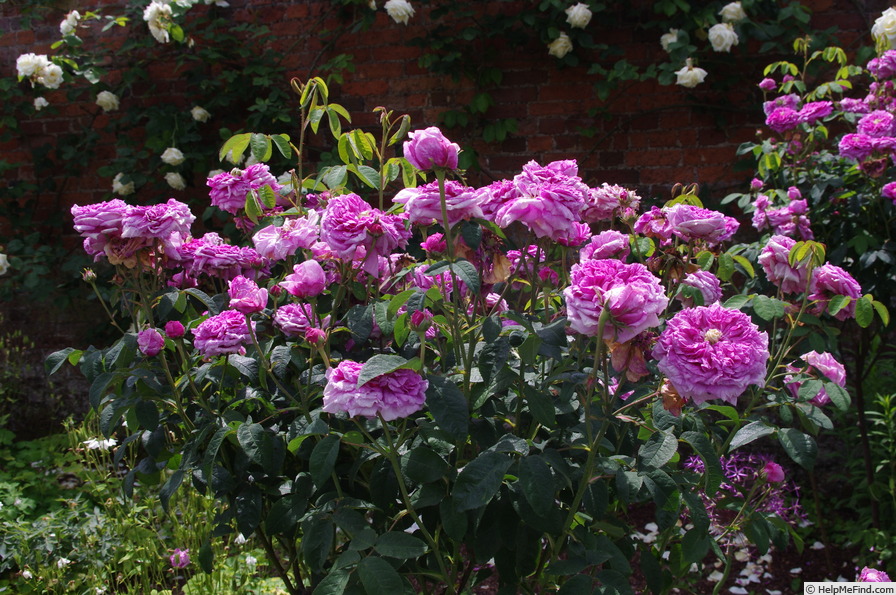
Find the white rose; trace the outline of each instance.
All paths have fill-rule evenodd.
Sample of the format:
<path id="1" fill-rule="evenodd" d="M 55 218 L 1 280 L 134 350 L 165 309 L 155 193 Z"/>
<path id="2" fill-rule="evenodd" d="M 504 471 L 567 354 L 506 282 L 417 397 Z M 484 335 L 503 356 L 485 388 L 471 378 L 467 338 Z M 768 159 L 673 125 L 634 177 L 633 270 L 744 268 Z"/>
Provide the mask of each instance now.
<path id="1" fill-rule="evenodd" d="M 713 26 L 709 29 L 708 38 L 715 52 L 730 52 L 731 47 L 738 44 L 739 39 L 733 27 L 730 23 L 721 23 Z"/>
<path id="2" fill-rule="evenodd" d="M 573 49 L 572 43 L 569 37 L 565 32 L 561 32 L 558 38 L 548 44 L 548 53 L 556 58 L 561 59 Z"/>
<path id="3" fill-rule="evenodd" d="M 163 152 L 161 156 L 161 160 L 165 163 L 171 165 L 178 165 L 184 162 L 185 158 L 182 152 L 178 149 L 173 147 L 169 147 Z"/>
<path id="4" fill-rule="evenodd" d="M 206 122 L 210 118 L 211 114 L 201 106 L 194 106 L 191 110 L 191 115 L 194 120 L 198 122 Z"/>
<path id="5" fill-rule="evenodd" d="M 676 72 L 677 78 L 676 84 L 689 88 L 692 88 L 703 82 L 708 73 L 704 69 L 692 66 L 692 61 L 689 57 L 686 61 L 686 66 Z"/>
<path id="6" fill-rule="evenodd" d="M 575 5 L 568 7 L 565 11 L 567 15 L 567 23 L 573 28 L 580 28 L 584 29 L 589 23 L 592 17 L 592 12 L 586 4 L 580 2 Z"/>
<path id="7" fill-rule="evenodd" d="M 63 70 L 59 65 L 50 63 L 38 75 L 37 82 L 49 89 L 58 89 L 63 80 Z"/>
<path id="8" fill-rule="evenodd" d="M 34 99 L 34 107 L 36 111 L 40 111 L 43 108 L 48 106 L 49 104 L 48 100 L 43 97 L 38 97 Z"/>
<path id="9" fill-rule="evenodd" d="M 896 9 L 891 7 L 885 10 L 879 18 L 875 22 L 871 29 L 871 33 L 876 43 L 881 44 L 885 42 L 889 49 L 896 48 Z"/>
<path id="10" fill-rule="evenodd" d="M 186 185 L 186 181 L 180 173 L 174 172 L 170 172 L 165 175 L 165 179 L 170 187 L 176 190 L 181 190 L 185 189 Z"/>
<path id="11" fill-rule="evenodd" d="M 62 557 L 56 561 L 57 568 L 63 568 L 68 565 L 72 563 L 72 561 L 66 558 Z"/>
<path id="12" fill-rule="evenodd" d="M 28 570 L 26 569 L 22 571 L 21 576 L 26 579 L 30 579 L 29 580 L 33 578 L 33 574 Z"/>
<path id="13" fill-rule="evenodd" d="M 42 72 L 50 63 L 45 55 L 37 55 L 33 53 L 27 53 L 19 56 L 16 63 L 17 73 L 20 78 L 29 78 Z"/>
<path id="14" fill-rule="evenodd" d="M 671 44 L 678 41 L 679 33 L 679 29 L 675 28 L 670 28 L 669 32 L 665 34 L 660 37 L 660 42 L 662 46 L 663 50 L 668 52 Z"/>
<path id="15" fill-rule="evenodd" d="M 733 23 L 745 20 L 747 16 L 740 1 L 736 1 L 725 5 L 718 13 L 724 22 L 729 23 Z"/>
<path id="16" fill-rule="evenodd" d="M 119 109 L 119 97 L 112 92 L 104 90 L 97 94 L 96 104 L 103 109 L 104 112 L 114 111 Z"/>
<path id="17" fill-rule="evenodd" d="M 125 196 L 134 193 L 135 189 L 134 183 L 131 181 L 123 184 L 124 173 L 120 172 L 113 178 L 112 187 L 113 193 L 119 196 Z"/>
<path id="18" fill-rule="evenodd" d="M 74 32 L 80 19 L 80 15 L 77 10 L 73 10 L 67 14 L 65 18 L 60 24 L 60 31 L 63 36 L 66 36 Z"/>
<path id="19" fill-rule="evenodd" d="M 5 253 L 0 253 L 0 275 L 5 275 L 8 271 L 10 267 L 8 257 Z"/>
<path id="20" fill-rule="evenodd" d="M 82 442 L 88 450 L 107 450 L 116 445 L 117 445 L 117 440 L 114 438 L 104 439 L 100 439 L 92 438 Z"/>
<path id="21" fill-rule="evenodd" d="M 166 43 L 170 41 L 167 25 L 172 19 L 172 8 L 167 4 L 158 0 L 154 0 L 145 8 L 143 16 L 144 20 L 147 24 L 153 37 L 160 43 Z"/>
<path id="22" fill-rule="evenodd" d="M 258 559 L 251 555 L 246 556 L 246 564 L 249 568 L 254 569 L 256 566 L 258 561 L 256 560 Z"/>
<path id="23" fill-rule="evenodd" d="M 384 7 L 390 17 L 397 23 L 408 25 L 409 18 L 416 12 L 408 0 L 389 0 L 385 3 Z"/>

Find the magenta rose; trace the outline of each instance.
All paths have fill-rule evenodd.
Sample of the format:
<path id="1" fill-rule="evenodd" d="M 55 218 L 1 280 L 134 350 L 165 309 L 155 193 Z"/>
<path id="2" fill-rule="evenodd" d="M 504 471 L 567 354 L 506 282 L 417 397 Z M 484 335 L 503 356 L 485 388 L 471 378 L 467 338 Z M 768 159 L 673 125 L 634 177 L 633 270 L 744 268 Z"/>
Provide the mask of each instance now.
<path id="1" fill-rule="evenodd" d="M 223 172 L 207 179 L 207 184 L 210 189 L 210 200 L 211 204 L 231 214 L 235 214 L 244 208 L 247 194 L 251 189 L 249 181 L 230 172 Z"/>
<path id="2" fill-rule="evenodd" d="M 702 240 L 712 244 L 716 244 L 731 238 L 739 227 L 738 220 L 713 210 L 685 204 L 677 204 L 663 209 L 673 233 L 684 241 Z"/>
<path id="3" fill-rule="evenodd" d="M 715 399 L 720 399 L 733 405 L 749 385 L 764 386 L 767 362 L 769 358 L 767 333 L 761 332 L 746 313 L 714 305 L 685 309 L 678 313 L 668 322 L 653 351 L 653 355 L 658 361 L 658 368 L 665 375 L 681 396 L 698 404 Z"/>
<path id="4" fill-rule="evenodd" d="M 191 224 L 196 220 L 187 205 L 172 198 L 167 203 L 148 206 L 132 206 L 128 208 L 122 222 L 122 237 L 133 238 L 167 239 L 173 234 L 185 237 L 189 236 Z"/>
<path id="5" fill-rule="evenodd" d="M 208 357 L 230 354 L 245 354 L 244 344 L 251 342 L 251 336 L 245 316 L 236 310 L 225 310 L 219 314 L 208 318 L 192 330 L 194 337 L 194 345 L 201 355 Z"/>
<path id="6" fill-rule="evenodd" d="M 772 461 L 768 461 L 764 467 L 761 473 L 769 483 L 782 483 L 785 479 L 785 474 L 783 468 L 778 464 Z"/>
<path id="7" fill-rule="evenodd" d="M 185 333 L 185 329 L 182 323 L 178 321 L 168 321 L 165 326 L 165 333 L 169 338 L 174 339 L 182 338 Z"/>
<path id="8" fill-rule="evenodd" d="M 107 244 L 112 240 L 121 241 L 123 226 L 123 220 L 130 206 L 119 198 L 109 201 L 82 206 L 76 205 L 71 206 L 71 211 L 74 221 L 74 229 L 85 238 L 84 243 L 85 251 L 99 260 L 104 253 Z"/>
<path id="9" fill-rule="evenodd" d="M 877 570 L 866 566 L 862 570 L 858 578 L 857 582 L 891 582 L 889 576 L 883 571 Z"/>
<path id="10" fill-rule="evenodd" d="M 149 357 L 155 356 L 164 348 L 164 338 L 158 330 L 154 328 L 148 328 L 138 333 L 137 340 L 138 349 L 145 355 Z"/>
<path id="11" fill-rule="evenodd" d="M 349 417 L 362 416 L 369 418 L 380 416 L 387 421 L 406 417 L 420 410 L 425 403 L 428 382 L 413 370 L 401 369 L 385 374 L 358 386 L 358 379 L 363 363 L 345 360 L 326 372 L 327 384 L 323 392 L 323 411 L 334 413 L 346 412 Z"/>
<path id="12" fill-rule="evenodd" d="M 800 357 L 807 365 L 805 369 L 801 369 L 795 366 L 787 366 L 792 373 L 802 372 L 816 377 L 820 374 L 841 387 L 846 387 L 846 371 L 844 366 L 829 353 L 825 352 L 819 353 L 815 351 L 810 351 Z M 828 405 L 831 401 L 825 389 L 821 388 L 817 394 L 811 398 L 810 402 L 818 406 Z M 793 376 L 789 375 L 785 377 L 785 384 L 795 399 L 797 397 L 802 383 L 793 381 Z"/>
<path id="13" fill-rule="evenodd" d="M 637 220 L 634 225 L 633 230 L 637 233 L 666 242 L 670 240 L 673 234 L 672 228 L 667 218 L 665 210 L 654 206 L 650 210 L 642 214 Z"/>
<path id="14" fill-rule="evenodd" d="M 327 286 L 327 280 L 325 272 L 320 264 L 315 260 L 306 260 L 294 266 L 293 273 L 287 275 L 279 285 L 291 295 L 302 299 L 316 296 L 321 294 Z"/>
<path id="15" fill-rule="evenodd" d="M 780 133 L 795 129 L 799 125 L 801 120 L 799 112 L 789 107 L 779 107 L 769 114 L 766 119 L 766 125 L 775 132 Z"/>
<path id="16" fill-rule="evenodd" d="M 385 213 L 372 207 L 356 194 L 348 194 L 332 198 L 328 203 L 321 219 L 321 240 L 330 246 L 334 254 L 346 261 L 352 262 L 360 252 L 363 256 L 363 270 L 369 274 L 375 275 L 378 270 L 378 256 L 387 256 L 396 248 L 405 247 L 412 234 L 405 227 L 405 220 L 401 217 Z"/>
<path id="17" fill-rule="evenodd" d="M 864 134 L 855 133 L 851 133 L 843 136 L 840 140 L 838 146 L 840 155 L 860 161 L 864 159 L 873 153 L 872 138 Z"/>
<path id="18" fill-rule="evenodd" d="M 306 217 L 286 219 L 281 226 L 271 225 L 263 228 L 254 234 L 252 240 L 256 250 L 261 256 L 273 261 L 278 261 L 295 254 L 299 249 L 310 248 L 319 240 L 320 230 L 319 225 L 320 215 L 314 211 L 310 211 Z"/>
<path id="19" fill-rule="evenodd" d="M 619 260 L 598 260 L 587 260 L 572 267 L 570 285 L 563 291 L 570 326 L 574 331 L 591 336 L 596 336 L 599 329 L 599 319 L 604 308 L 609 308 L 609 318 L 603 332 L 603 339 L 625 343 L 646 329 L 659 325 L 659 316 L 666 308 L 668 301 L 660 281 L 641 263 L 626 264 Z"/>
<path id="20" fill-rule="evenodd" d="M 771 237 L 761 251 L 758 259 L 769 280 L 785 293 L 800 293 L 806 290 L 808 283 L 808 269 L 806 262 L 797 262 L 795 266 L 789 265 L 789 253 L 796 244 L 796 240 L 783 235 L 776 235 Z"/>
<path id="21" fill-rule="evenodd" d="M 844 320 L 855 317 L 856 300 L 862 296 L 861 286 L 849 273 L 840 267 L 830 264 L 825 264 L 816 268 L 813 272 L 809 290 L 808 300 L 815 302 L 812 312 L 818 314 L 825 311 L 832 297 L 839 295 L 851 298 L 850 302 L 834 316 L 839 320 Z"/>
<path id="22" fill-rule="evenodd" d="M 427 226 L 435 222 L 443 224 L 442 218 L 440 194 L 437 181 L 412 188 L 406 188 L 398 192 L 393 199 L 393 202 L 404 205 L 410 223 Z M 444 185 L 446 210 L 448 218 L 448 223 L 451 227 L 463 220 L 483 217 L 483 213 L 479 205 L 482 196 L 474 189 L 452 180 L 448 180 Z"/>
<path id="23" fill-rule="evenodd" d="M 829 101 L 817 101 L 807 103 L 799 110 L 798 115 L 801 122 L 811 125 L 833 113 L 833 103 Z"/>
<path id="24" fill-rule="evenodd" d="M 630 242 L 629 235 L 613 230 L 606 230 L 592 237 L 589 243 L 582 247 L 579 252 L 580 260 L 613 258 L 624 261 L 629 256 L 630 250 Z"/>
<path id="25" fill-rule="evenodd" d="M 890 182 L 884 185 L 881 191 L 882 197 L 890 199 L 896 206 L 896 182 Z"/>
<path id="26" fill-rule="evenodd" d="M 439 168 L 452 170 L 457 169 L 460 147 L 455 143 L 450 142 L 437 127 L 429 127 L 423 130 L 412 131 L 408 135 L 408 140 L 404 142 L 403 147 L 404 157 L 418 170 L 425 171 Z"/>
<path id="27" fill-rule="evenodd" d="M 702 305 L 709 305 L 717 302 L 722 298 L 722 293 L 720 281 L 717 276 L 708 271 L 698 270 L 688 274 L 682 281 L 682 285 L 694 288 L 698 290 L 702 297 Z M 677 296 L 685 307 L 693 307 L 695 304 L 693 299 L 680 292 Z"/>
<path id="28" fill-rule="evenodd" d="M 251 314 L 263 311 L 267 304 L 268 294 L 267 290 L 258 286 L 254 281 L 242 276 L 237 276 L 229 281 L 229 286 L 228 293 L 230 297 L 230 308 L 238 311 L 244 314 Z"/>
<path id="29" fill-rule="evenodd" d="M 873 138 L 888 137 L 892 136 L 896 129 L 896 116 L 885 110 L 875 110 L 863 116 L 857 123 L 857 132 Z"/>
<path id="30" fill-rule="evenodd" d="M 293 337 L 304 337 L 310 329 L 315 328 L 319 326 L 314 319 L 313 309 L 310 304 L 304 303 L 288 303 L 278 308 L 273 317 L 274 323 L 284 334 Z M 329 323 L 329 317 L 326 317 L 320 326 L 327 326 Z"/>

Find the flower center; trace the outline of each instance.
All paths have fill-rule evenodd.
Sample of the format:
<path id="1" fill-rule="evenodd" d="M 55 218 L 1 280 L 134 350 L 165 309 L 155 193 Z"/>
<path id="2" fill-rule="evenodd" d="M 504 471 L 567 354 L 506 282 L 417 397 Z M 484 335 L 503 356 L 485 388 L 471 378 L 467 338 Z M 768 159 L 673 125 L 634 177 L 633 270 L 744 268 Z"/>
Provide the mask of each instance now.
<path id="1" fill-rule="evenodd" d="M 722 332 L 717 329 L 710 329 L 704 334 L 704 338 L 711 344 L 716 344 L 722 337 Z"/>

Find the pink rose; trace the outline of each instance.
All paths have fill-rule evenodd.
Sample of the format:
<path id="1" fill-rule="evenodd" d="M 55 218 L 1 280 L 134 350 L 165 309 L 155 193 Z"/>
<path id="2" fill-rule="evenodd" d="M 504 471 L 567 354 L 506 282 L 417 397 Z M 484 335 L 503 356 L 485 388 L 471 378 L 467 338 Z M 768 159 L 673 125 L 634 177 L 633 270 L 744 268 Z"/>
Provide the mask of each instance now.
<path id="1" fill-rule="evenodd" d="M 413 370 L 401 369 L 379 376 L 359 387 L 358 379 L 363 363 L 345 360 L 326 372 L 327 383 L 323 393 L 323 411 L 334 413 L 346 412 L 349 417 L 362 416 L 375 419 L 379 414 L 387 421 L 406 417 L 421 409 L 425 403 L 428 382 Z"/>
<path id="2" fill-rule="evenodd" d="M 164 338 L 158 330 L 154 328 L 149 328 L 138 333 L 137 342 L 138 348 L 140 352 L 149 357 L 154 357 L 161 351 L 164 346 Z"/>
<path id="3" fill-rule="evenodd" d="M 761 251 L 758 259 L 769 280 L 785 293 L 800 293 L 806 290 L 808 283 L 808 271 L 806 263 L 797 262 L 795 266 L 789 265 L 789 253 L 796 244 L 796 240 L 782 235 L 777 235 L 771 237 Z"/>
<path id="4" fill-rule="evenodd" d="M 783 468 L 775 462 L 769 461 L 764 467 L 761 473 L 769 483 L 782 483 L 785 479 L 785 474 Z"/>
<path id="5" fill-rule="evenodd" d="M 423 130 L 412 131 L 408 135 L 408 140 L 404 142 L 403 147 L 404 157 L 418 170 L 425 171 L 439 168 L 452 170 L 457 169 L 460 147 L 455 143 L 451 143 L 437 127 L 429 127 Z"/>
<path id="6" fill-rule="evenodd" d="M 316 296 L 322 293 L 327 285 L 326 275 L 321 265 L 315 260 L 306 260 L 294 266 L 293 273 L 287 275 L 279 285 L 289 293 L 294 296 L 302 299 Z"/>
<path id="7" fill-rule="evenodd" d="M 176 339 L 182 337 L 185 333 L 185 329 L 182 323 L 178 321 L 169 321 L 165 326 L 165 332 L 168 337 L 172 339 Z"/>
<path id="8" fill-rule="evenodd" d="M 229 281 L 229 288 L 228 293 L 230 297 L 230 307 L 244 314 L 250 314 L 263 311 L 267 304 L 268 293 L 266 289 L 259 287 L 254 281 L 242 276 L 238 276 Z"/>
<path id="9" fill-rule="evenodd" d="M 244 315 L 236 310 L 227 310 L 205 320 L 192 331 L 194 335 L 194 347 L 205 357 L 210 357 L 234 353 L 239 354 L 245 354 L 244 344 L 251 342 L 251 335 Z"/>

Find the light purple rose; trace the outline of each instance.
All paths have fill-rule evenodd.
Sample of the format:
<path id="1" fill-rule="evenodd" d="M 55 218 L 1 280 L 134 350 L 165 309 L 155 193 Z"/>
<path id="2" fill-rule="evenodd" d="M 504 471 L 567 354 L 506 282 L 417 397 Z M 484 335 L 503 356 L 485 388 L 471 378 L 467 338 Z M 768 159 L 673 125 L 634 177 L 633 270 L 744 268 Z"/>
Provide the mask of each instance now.
<path id="1" fill-rule="evenodd" d="M 840 101 L 840 110 L 849 113 L 869 113 L 869 108 L 863 99 L 845 98 Z"/>
<path id="2" fill-rule="evenodd" d="M 190 563 L 189 549 L 183 549 L 177 548 L 169 558 L 172 567 L 176 569 L 181 569 L 187 567 Z"/>
<path id="3" fill-rule="evenodd" d="M 251 184 L 240 175 L 235 175 L 230 172 L 223 172 L 207 179 L 207 184 L 210 188 L 210 200 L 211 204 L 231 214 L 236 214 L 244 208 L 247 194 L 251 189 Z"/>
<path id="4" fill-rule="evenodd" d="M 848 296 L 852 300 L 834 316 L 839 320 L 844 320 L 855 317 L 856 300 L 862 296 L 861 286 L 849 273 L 840 267 L 830 264 L 825 264 L 816 268 L 813 272 L 810 286 L 808 300 L 815 302 L 812 312 L 818 314 L 824 312 L 831 298 L 836 295 Z"/>
<path id="5" fill-rule="evenodd" d="M 84 244 L 85 252 L 98 258 L 103 254 L 107 243 L 114 239 L 120 239 L 123 229 L 123 220 L 129 208 L 128 204 L 118 198 L 109 201 L 80 206 L 76 204 L 71 207 L 74 223 L 74 229 L 85 239 Z"/>
<path id="6" fill-rule="evenodd" d="M 434 181 L 414 188 L 406 188 L 398 192 L 393 199 L 393 202 L 404 205 L 410 223 L 427 226 L 435 222 L 443 225 L 438 181 Z M 449 226 L 453 226 L 463 220 L 483 217 L 483 213 L 479 205 L 482 196 L 474 189 L 452 180 L 445 181 L 445 200 Z"/>
<path id="7" fill-rule="evenodd" d="M 320 230 L 319 224 L 320 214 L 312 210 L 304 217 L 286 219 L 281 226 L 270 225 L 263 228 L 254 234 L 252 240 L 256 250 L 261 256 L 273 261 L 279 261 L 296 253 L 299 249 L 310 248 L 319 240 Z"/>
<path id="8" fill-rule="evenodd" d="M 800 124 L 801 120 L 799 112 L 789 107 L 779 107 L 769 114 L 766 119 L 766 125 L 779 134 L 794 129 Z"/>
<path id="9" fill-rule="evenodd" d="M 875 110 L 863 116 L 857 123 L 857 132 L 873 138 L 886 137 L 892 136 L 896 130 L 896 117 L 888 111 L 880 110 Z"/>
<path id="10" fill-rule="evenodd" d="M 599 319 L 604 308 L 609 309 L 609 318 L 603 332 L 603 339 L 625 343 L 643 331 L 660 324 L 659 316 L 666 308 L 668 301 L 659 279 L 640 263 L 627 264 L 617 260 L 587 260 L 572 266 L 570 284 L 563 292 L 566 304 L 570 327 L 576 332 L 590 336 L 596 336 L 599 330 Z"/>
<path id="11" fill-rule="evenodd" d="M 149 357 L 154 357 L 164 348 L 164 338 L 158 330 L 154 328 L 148 328 L 138 333 L 137 340 L 138 349 L 145 355 Z"/>
<path id="12" fill-rule="evenodd" d="M 788 366 L 788 370 L 793 373 L 801 372 L 817 377 L 819 373 L 842 388 L 846 386 L 846 371 L 844 366 L 829 353 L 825 352 L 819 353 L 815 351 L 810 351 L 800 357 L 808 366 L 803 370 L 796 366 Z M 820 407 L 829 404 L 831 400 L 825 389 L 821 388 L 817 394 L 811 398 L 810 402 Z M 792 374 L 785 377 L 785 384 L 795 399 L 797 399 L 802 382 L 794 381 Z"/>
<path id="13" fill-rule="evenodd" d="M 245 354 L 244 344 L 251 342 L 251 334 L 245 316 L 236 310 L 225 310 L 219 314 L 208 318 L 192 330 L 194 337 L 194 347 L 205 357 L 213 357 L 218 355 L 235 354 Z"/>
<path id="14" fill-rule="evenodd" d="M 876 79 L 880 80 L 893 78 L 896 74 L 896 51 L 892 50 L 887 50 L 884 54 L 869 61 L 866 67 Z"/>
<path id="15" fill-rule="evenodd" d="M 663 209 L 673 233 L 684 241 L 702 240 L 714 245 L 731 238 L 738 229 L 739 224 L 735 218 L 727 216 L 717 211 L 680 203 Z"/>
<path id="16" fill-rule="evenodd" d="M 890 182 L 883 186 L 881 193 L 883 197 L 890 199 L 896 206 L 896 182 Z"/>
<path id="17" fill-rule="evenodd" d="M 642 214 L 635 223 L 633 230 L 637 233 L 666 242 L 670 240 L 673 234 L 672 228 L 666 216 L 666 210 L 653 206 L 650 210 Z"/>
<path id="18" fill-rule="evenodd" d="M 486 219 L 493 221 L 495 212 L 504 204 L 519 197 L 519 194 L 511 180 L 502 179 L 494 182 L 487 186 L 480 188 L 476 191 L 479 197 L 478 201 Z"/>
<path id="19" fill-rule="evenodd" d="M 347 413 L 349 417 L 362 416 L 369 418 L 380 416 L 387 421 L 406 417 L 423 408 L 429 383 L 413 370 L 401 369 L 379 376 L 359 387 L 358 379 L 363 363 L 345 360 L 326 372 L 327 384 L 323 392 L 323 411 L 331 413 Z"/>
<path id="20" fill-rule="evenodd" d="M 791 109 L 795 111 L 800 108 L 801 98 L 796 94 L 791 93 L 786 95 L 780 96 L 772 100 L 763 103 L 763 109 L 766 116 L 770 115 L 777 109 L 784 107 Z M 786 76 L 784 82 L 787 82 Z"/>
<path id="21" fill-rule="evenodd" d="M 785 293 L 801 293 L 807 289 L 808 281 L 808 268 L 806 262 L 797 262 L 794 267 L 789 264 L 789 253 L 796 244 L 796 240 L 782 235 L 776 235 L 771 237 L 761 251 L 758 259 L 770 282 L 778 287 Z"/>
<path id="22" fill-rule="evenodd" d="M 631 208 L 637 210 L 640 206 L 641 197 L 633 191 L 618 185 L 603 184 L 598 188 L 590 188 L 586 196 L 586 203 L 581 215 L 583 220 L 588 223 L 596 223 L 604 221 L 610 221 L 615 217 L 620 216 L 626 209 Z"/>
<path id="23" fill-rule="evenodd" d="M 131 238 L 167 239 L 173 234 L 188 238 L 190 232 L 190 228 L 196 217 L 190 211 L 189 206 L 172 198 L 165 203 L 149 206 L 132 206 L 128 208 L 122 221 L 122 237 Z"/>
<path id="24" fill-rule="evenodd" d="M 325 272 L 320 264 L 315 260 L 307 260 L 298 264 L 293 267 L 293 273 L 287 275 L 279 285 L 291 295 L 302 299 L 316 296 L 321 294 L 327 286 L 327 281 Z"/>
<path id="25" fill-rule="evenodd" d="M 230 308 L 247 315 L 263 311 L 267 304 L 268 297 L 268 293 L 266 289 L 260 287 L 252 280 L 242 276 L 237 276 L 229 281 L 229 286 L 228 293 L 230 297 Z"/>
<path id="26" fill-rule="evenodd" d="M 698 270 L 688 274 L 682 281 L 682 285 L 694 288 L 698 290 L 702 297 L 702 305 L 709 305 L 717 302 L 722 298 L 722 293 L 720 281 L 717 276 L 708 271 Z M 693 307 L 696 303 L 690 298 L 679 292 L 677 296 L 685 307 Z"/>
<path id="27" fill-rule="evenodd" d="M 630 252 L 630 242 L 629 235 L 613 230 L 606 230 L 592 237 L 589 243 L 580 249 L 580 260 L 614 258 L 625 262 Z"/>
<path id="28" fill-rule="evenodd" d="M 811 125 L 821 119 L 825 118 L 833 113 L 833 103 L 829 101 L 818 101 L 806 103 L 799 111 L 798 115 L 801 122 Z"/>
<path id="29" fill-rule="evenodd" d="M 288 303 L 278 308 L 273 317 L 274 323 L 284 334 L 293 337 L 305 337 L 310 329 L 329 326 L 330 319 L 329 315 L 318 325 L 313 312 L 311 305 L 306 303 Z"/>
<path id="30" fill-rule="evenodd" d="M 866 566 L 862 570 L 858 578 L 857 582 L 891 582 L 890 577 L 883 571 L 877 570 Z"/>
<path id="31" fill-rule="evenodd" d="M 668 322 L 653 351 L 653 355 L 658 361 L 658 368 L 665 375 L 681 396 L 698 404 L 715 399 L 720 399 L 734 405 L 741 394 L 751 385 L 764 387 L 767 362 L 769 358 L 767 333 L 761 332 L 746 313 L 714 305 L 685 309 L 678 313 Z"/>
<path id="32" fill-rule="evenodd" d="M 873 152 L 872 139 L 868 135 L 856 133 L 851 133 L 843 136 L 840 140 L 838 146 L 840 155 L 860 161 L 865 159 Z"/>
<path id="33" fill-rule="evenodd" d="M 179 250 L 179 257 L 185 268 L 194 276 L 204 274 L 213 277 L 229 280 L 240 275 L 254 279 L 263 274 L 265 267 L 264 259 L 252 248 L 242 247 L 221 243 L 213 243 L 219 238 L 214 238 L 211 243 L 205 238 L 211 234 L 206 234 L 203 238 L 184 243 Z"/>
<path id="34" fill-rule="evenodd" d="M 776 81 L 773 79 L 767 77 L 762 79 L 758 85 L 761 90 L 766 91 L 772 91 L 776 89 L 777 85 Z"/>
<path id="35" fill-rule="evenodd" d="M 417 170 L 426 171 L 439 168 L 453 170 L 457 169 L 460 147 L 455 143 L 450 142 L 437 127 L 429 127 L 422 130 L 413 131 L 408 134 L 408 140 L 404 142 L 403 147 L 404 156 Z"/>

